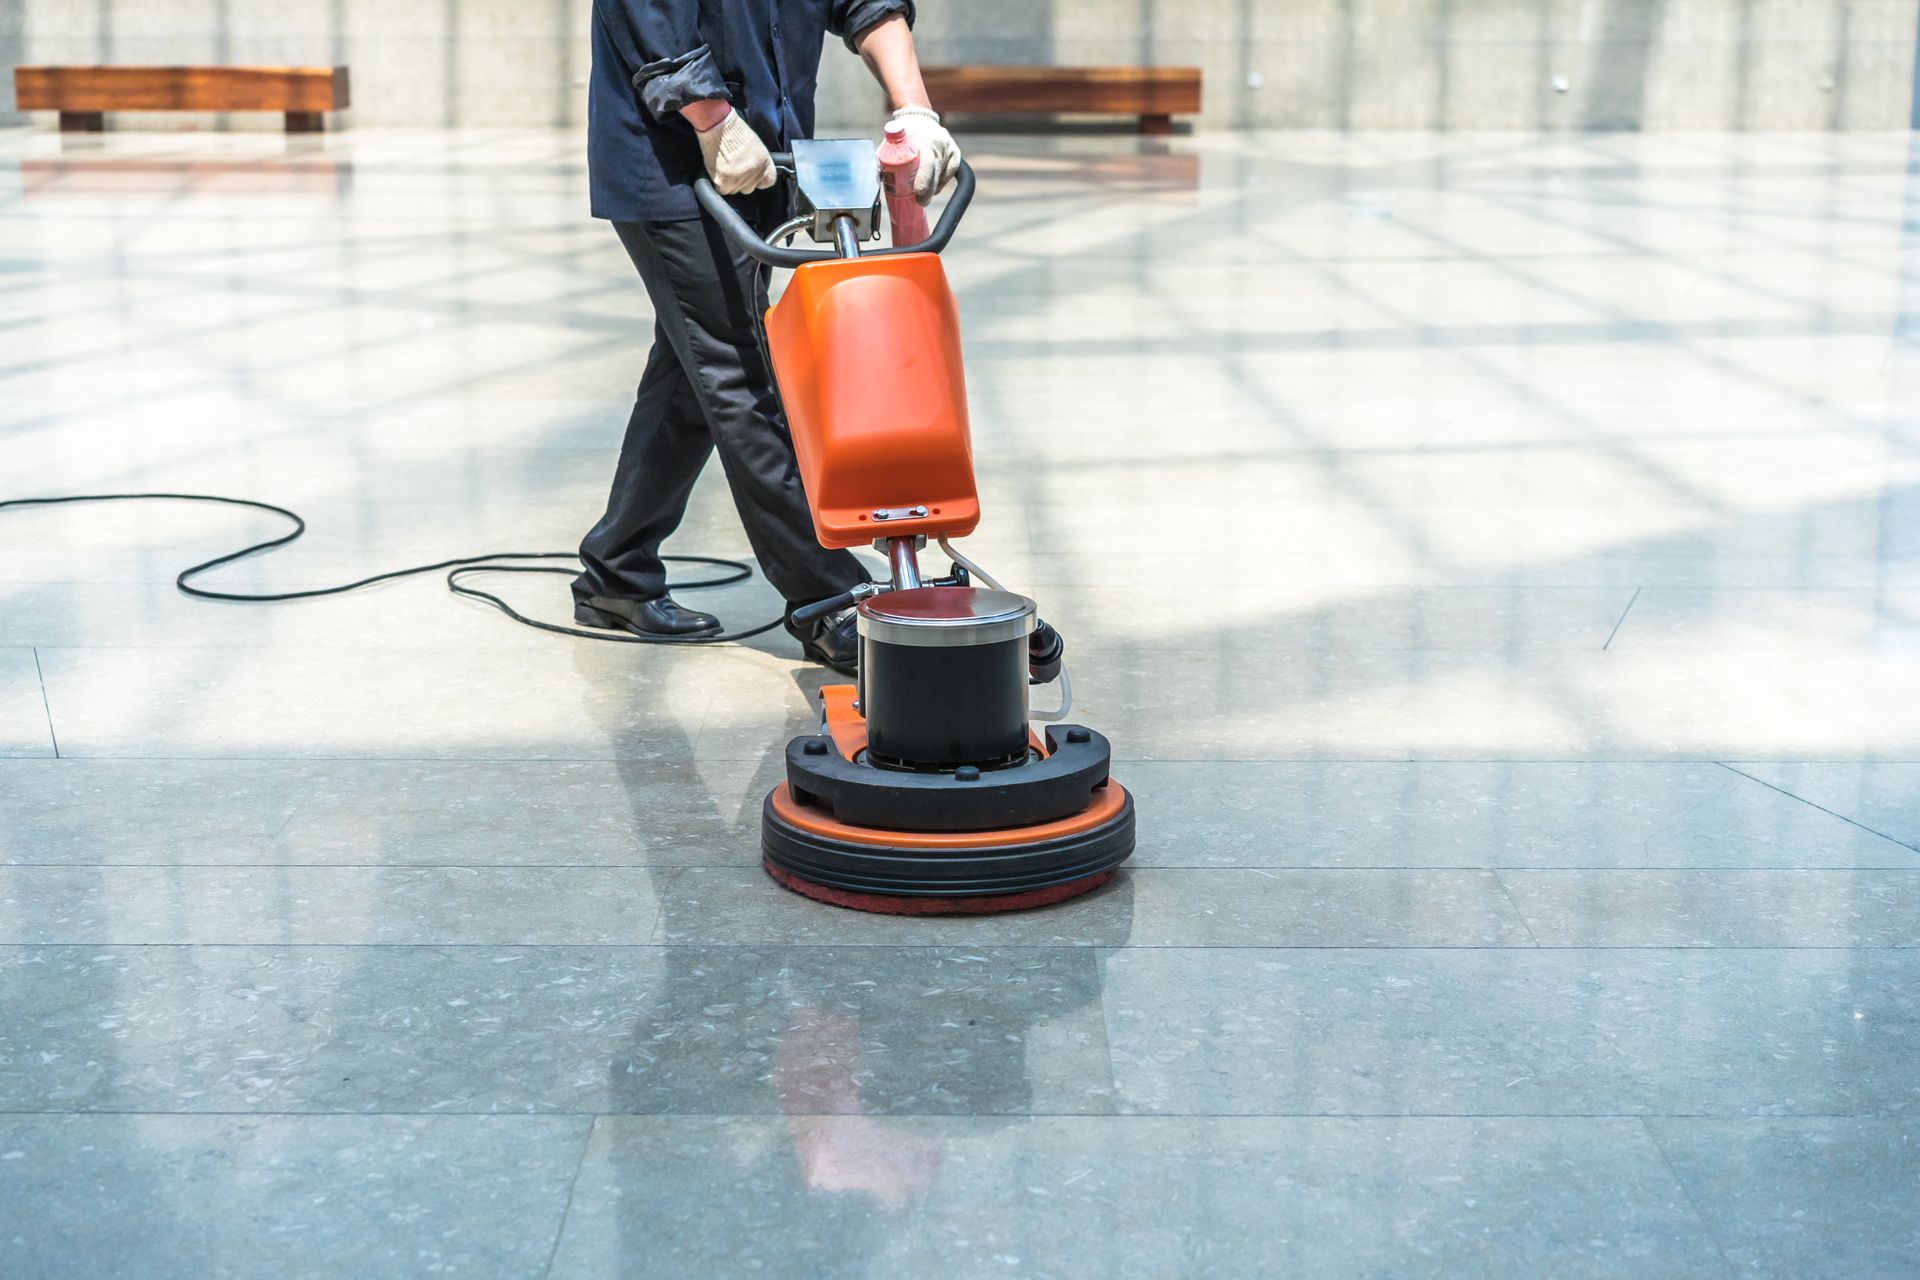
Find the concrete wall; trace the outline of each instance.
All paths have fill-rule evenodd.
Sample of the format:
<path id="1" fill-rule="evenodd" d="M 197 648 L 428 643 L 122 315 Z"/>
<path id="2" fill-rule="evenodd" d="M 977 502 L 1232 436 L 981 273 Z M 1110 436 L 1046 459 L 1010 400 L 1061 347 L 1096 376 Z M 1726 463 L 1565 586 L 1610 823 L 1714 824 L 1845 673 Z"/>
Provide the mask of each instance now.
<path id="1" fill-rule="evenodd" d="M 567 124 L 583 119 L 590 0 L 0 0 L 0 10 L 17 9 L 19 34 L 0 46 L 0 63 L 211 63 L 349 65 L 355 106 L 342 122 L 360 125 L 500 125 Z M 126 123 L 161 127 L 192 125 L 193 117 L 129 116 Z M 278 119 L 253 117 L 230 122 L 278 128 Z M 13 105 L 9 70 L 4 105 Z M 0 20 L 0 43 L 8 39 Z"/>
<path id="2" fill-rule="evenodd" d="M 1918 4 L 1913 0 L 1142 0 L 1035 5 L 1018 0 L 969 0 L 965 7 L 927 5 L 927 43 L 941 55 L 981 61 L 1147 61 L 1200 65 L 1204 72 L 1207 124 L 1320 128 L 1763 128 L 1906 127 L 1910 116 Z"/>
<path id="3" fill-rule="evenodd" d="M 1189 64 L 1205 71 L 1205 126 L 1340 128 L 1904 128 L 1911 117 L 1918 0 L 921 0 L 920 41 L 927 61 Z M 0 0 L 1 113 L 11 108 L 10 66 L 17 62 L 344 62 L 353 68 L 356 125 L 576 124 L 582 115 L 589 0 Z M 831 47 L 823 70 L 822 121 L 864 125 L 879 105 L 856 60 Z M 159 116 L 128 124 L 205 124 Z"/>

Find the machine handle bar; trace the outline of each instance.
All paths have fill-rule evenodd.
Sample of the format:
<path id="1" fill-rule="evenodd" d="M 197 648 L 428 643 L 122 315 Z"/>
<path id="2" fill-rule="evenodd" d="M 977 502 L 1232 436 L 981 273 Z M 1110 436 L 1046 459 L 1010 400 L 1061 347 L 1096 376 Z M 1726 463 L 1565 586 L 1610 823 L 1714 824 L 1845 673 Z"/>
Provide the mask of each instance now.
<path id="1" fill-rule="evenodd" d="M 806 625 L 857 604 L 864 594 L 848 591 L 836 596 L 817 601 L 794 609 L 789 616 L 789 621 L 797 625 Z"/>
<path id="2" fill-rule="evenodd" d="M 693 187 L 697 202 L 736 246 L 759 261 L 775 267 L 794 268 L 813 262 L 838 259 L 839 255 L 833 249 L 795 249 L 767 244 L 705 176 L 696 178 Z M 881 256 L 924 252 L 939 253 L 947 246 L 975 191 L 975 179 L 970 166 L 962 159 L 956 172 L 954 191 L 928 238 L 914 245 L 882 248 L 862 252 L 862 256 Z M 772 153 L 775 166 L 791 166 L 791 153 Z"/>

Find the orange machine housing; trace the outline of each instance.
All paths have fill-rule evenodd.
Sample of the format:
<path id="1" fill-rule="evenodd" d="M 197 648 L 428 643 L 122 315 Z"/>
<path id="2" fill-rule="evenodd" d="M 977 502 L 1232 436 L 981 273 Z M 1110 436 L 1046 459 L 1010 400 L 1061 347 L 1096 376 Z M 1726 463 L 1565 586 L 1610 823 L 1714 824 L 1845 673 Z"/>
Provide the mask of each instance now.
<path id="1" fill-rule="evenodd" d="M 795 269 L 779 302 L 766 312 L 767 338 L 818 539 L 827 548 L 853 547 L 891 536 L 957 537 L 972 532 L 979 520 L 955 302 L 937 254 L 922 253 L 814 262 Z M 927 515 L 876 520 L 876 511 L 905 512 L 924 506 Z"/>

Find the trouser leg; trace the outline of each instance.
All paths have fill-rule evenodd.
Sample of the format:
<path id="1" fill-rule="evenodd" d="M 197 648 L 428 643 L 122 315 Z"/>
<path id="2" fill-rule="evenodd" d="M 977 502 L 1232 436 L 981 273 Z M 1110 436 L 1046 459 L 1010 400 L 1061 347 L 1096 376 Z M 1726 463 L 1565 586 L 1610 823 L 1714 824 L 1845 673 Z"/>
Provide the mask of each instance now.
<path id="1" fill-rule="evenodd" d="M 688 381 L 724 470 L 748 540 L 769 582 L 793 605 L 837 594 L 869 578 L 859 561 L 847 551 L 822 549 L 815 536 L 790 438 L 759 338 L 755 317 L 766 301 L 758 264 L 726 243 L 716 226 L 703 220 L 659 223 L 619 223 L 615 226 L 647 285 L 663 333 Z"/>
<path id="2" fill-rule="evenodd" d="M 666 573 L 659 555 L 662 542 L 681 523 L 694 483 L 712 450 L 712 441 L 693 387 L 659 324 L 628 423 L 605 513 L 579 545 L 583 571 L 575 583 L 575 594 L 650 599 L 666 592 Z"/>

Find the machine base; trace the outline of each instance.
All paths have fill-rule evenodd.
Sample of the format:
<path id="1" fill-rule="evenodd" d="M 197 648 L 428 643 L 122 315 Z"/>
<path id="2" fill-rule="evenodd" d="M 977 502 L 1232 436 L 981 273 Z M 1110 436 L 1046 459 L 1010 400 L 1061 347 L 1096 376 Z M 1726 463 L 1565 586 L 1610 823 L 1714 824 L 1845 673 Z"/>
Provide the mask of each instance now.
<path id="1" fill-rule="evenodd" d="M 1029 743 L 1039 763 L 962 780 L 953 774 L 911 774 L 880 769 L 864 762 L 868 731 L 855 706 L 854 686 L 823 688 L 824 733 L 794 740 L 788 747 L 789 780 L 776 787 L 762 806 L 763 866 L 775 881 L 798 894 L 846 908 L 893 914 L 980 914 L 1043 907 L 1098 889 L 1132 853 L 1135 845 L 1134 802 L 1127 790 L 1108 776 L 1106 740 L 1074 725 Z"/>
<path id="2" fill-rule="evenodd" d="M 1108 782 L 1085 811 L 1062 820 L 994 831 L 931 833 L 855 827 L 796 801 L 784 783 L 769 796 L 763 810 L 763 862 L 770 876 L 785 887 L 814 899 L 849 908 L 895 914 L 977 914 L 1028 909 L 1063 901 L 1098 888 L 1133 851 L 1135 839 L 1133 798 L 1118 783 Z"/>

